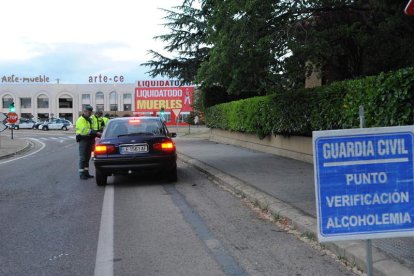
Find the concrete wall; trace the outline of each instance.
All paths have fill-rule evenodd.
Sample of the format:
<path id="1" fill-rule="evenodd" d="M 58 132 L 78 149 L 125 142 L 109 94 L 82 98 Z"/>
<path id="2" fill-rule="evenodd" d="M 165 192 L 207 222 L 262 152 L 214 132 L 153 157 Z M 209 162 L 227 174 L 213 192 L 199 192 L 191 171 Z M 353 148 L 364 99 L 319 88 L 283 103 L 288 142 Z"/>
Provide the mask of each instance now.
<path id="1" fill-rule="evenodd" d="M 235 132 L 231 132 L 218 129 L 211 129 L 210 136 L 210 140 L 221 143 L 231 144 L 255 150 L 273 154 L 307 162 L 309 163 L 313 163 L 313 156 L 312 139 L 311 137 L 293 136 L 288 137 L 282 136 L 273 136 L 267 137 L 261 140 L 257 136 L 250 134 L 246 134 Z"/>

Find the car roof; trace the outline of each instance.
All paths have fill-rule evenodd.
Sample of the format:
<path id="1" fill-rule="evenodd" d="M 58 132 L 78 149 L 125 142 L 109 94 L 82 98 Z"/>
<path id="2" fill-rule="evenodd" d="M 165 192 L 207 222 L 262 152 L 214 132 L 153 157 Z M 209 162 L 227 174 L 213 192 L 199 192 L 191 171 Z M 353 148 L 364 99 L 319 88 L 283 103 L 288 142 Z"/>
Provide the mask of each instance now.
<path id="1" fill-rule="evenodd" d="M 120 120 L 124 121 L 128 121 L 132 119 L 140 119 L 149 120 L 160 121 L 162 120 L 158 117 L 150 117 L 140 116 L 142 117 L 138 116 L 133 116 L 135 117 L 117 117 L 110 120 L 111 121 L 116 121 Z"/>

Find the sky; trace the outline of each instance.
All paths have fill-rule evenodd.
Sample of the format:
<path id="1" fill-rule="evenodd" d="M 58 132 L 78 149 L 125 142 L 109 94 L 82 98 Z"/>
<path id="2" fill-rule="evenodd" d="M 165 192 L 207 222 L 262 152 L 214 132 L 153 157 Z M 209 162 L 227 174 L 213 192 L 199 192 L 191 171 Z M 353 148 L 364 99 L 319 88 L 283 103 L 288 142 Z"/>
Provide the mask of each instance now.
<path id="1" fill-rule="evenodd" d="M 148 50 L 154 50 L 163 52 L 164 43 L 159 40 L 153 40 L 154 36 L 165 34 L 170 32 L 161 25 L 167 22 L 162 18 L 167 14 L 159 8 L 170 9 L 181 4 L 183 0 L 35 0 L 15 0 L 1 2 L 2 13 L 0 20 L 1 32 L 0 53 L 0 86 L 9 77 L 13 75 L 19 79 L 43 76 L 49 77 L 50 83 L 56 83 L 58 78 L 60 83 L 72 83 L 81 84 L 90 83 L 90 77 L 105 76 L 112 79 L 116 76 L 124 76 L 124 83 L 133 83 L 138 80 L 148 80 L 152 78 L 146 73 L 150 68 L 139 65 L 151 59 Z M 94 83 L 99 83 L 98 77 Z"/>

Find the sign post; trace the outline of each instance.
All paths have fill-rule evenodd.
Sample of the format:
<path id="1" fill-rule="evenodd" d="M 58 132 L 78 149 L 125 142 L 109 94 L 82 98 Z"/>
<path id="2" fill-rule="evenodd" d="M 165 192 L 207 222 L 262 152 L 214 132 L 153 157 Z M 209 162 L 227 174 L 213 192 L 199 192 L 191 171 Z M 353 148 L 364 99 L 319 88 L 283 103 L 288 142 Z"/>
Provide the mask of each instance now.
<path id="1" fill-rule="evenodd" d="M 384 238 L 414 236 L 414 157 L 413 153 L 414 141 L 414 126 L 402 126 L 400 127 L 366 128 L 343 130 L 315 131 L 313 135 L 315 182 L 315 188 L 318 225 L 318 237 L 321 242 L 344 240 L 367 240 L 367 256 L 369 273 L 372 273 L 369 262 L 372 266 L 371 243 L 371 238 Z M 360 118 L 361 126 L 363 126 L 363 108 L 360 108 Z"/>
<path id="2" fill-rule="evenodd" d="M 173 113 L 175 117 L 176 127 L 176 131 L 178 134 L 178 127 L 179 115 L 181 111 L 181 108 L 174 108 L 176 109 L 172 109 Z"/>
<path id="3" fill-rule="evenodd" d="M 366 249 L 367 267 L 367 274 L 368 276 L 372 276 L 373 274 L 372 255 L 372 243 L 371 239 L 367 239 L 366 242 Z M 361 106 L 359 106 L 360 127 L 362 129 L 364 128 L 364 124 L 365 120 L 364 115 L 364 108 L 361 104 Z"/>
<path id="4" fill-rule="evenodd" d="M 7 115 L 8 118 L 7 119 L 8 123 L 12 124 L 11 131 L 11 139 L 13 139 L 13 134 L 14 124 L 17 122 L 18 118 L 18 114 L 17 114 L 14 112 L 9 112 Z"/>

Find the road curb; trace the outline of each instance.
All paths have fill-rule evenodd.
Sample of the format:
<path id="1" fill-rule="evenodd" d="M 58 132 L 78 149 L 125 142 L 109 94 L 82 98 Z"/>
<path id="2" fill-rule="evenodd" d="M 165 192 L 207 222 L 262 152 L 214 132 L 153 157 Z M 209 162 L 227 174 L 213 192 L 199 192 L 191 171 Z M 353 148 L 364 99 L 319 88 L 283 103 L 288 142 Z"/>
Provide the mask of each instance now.
<path id="1" fill-rule="evenodd" d="M 23 140 L 24 140 L 25 143 L 24 146 L 20 147 L 20 148 L 9 153 L 4 154 L 0 156 L 0 160 L 3 159 L 5 159 L 16 155 L 28 150 L 32 147 L 32 145 L 28 140 L 24 139 L 20 139 Z"/>
<path id="2" fill-rule="evenodd" d="M 218 184 L 235 193 L 247 198 L 248 200 L 257 204 L 263 209 L 266 209 L 274 216 L 288 219 L 295 229 L 299 231 L 300 233 L 317 237 L 317 220 L 298 209 L 282 201 L 277 199 L 239 179 L 223 172 L 200 161 L 192 158 L 182 153 L 178 152 L 178 159 L 194 167 L 207 175 Z M 345 258 L 351 263 L 366 271 L 366 253 L 364 241 L 343 241 L 339 242 L 333 242 L 320 244 L 334 253 L 341 258 Z M 397 275 L 402 276 L 414 275 L 414 273 L 402 264 L 381 252 L 376 248 L 372 247 L 373 265 L 373 273 L 377 276 L 393 276 Z"/>

